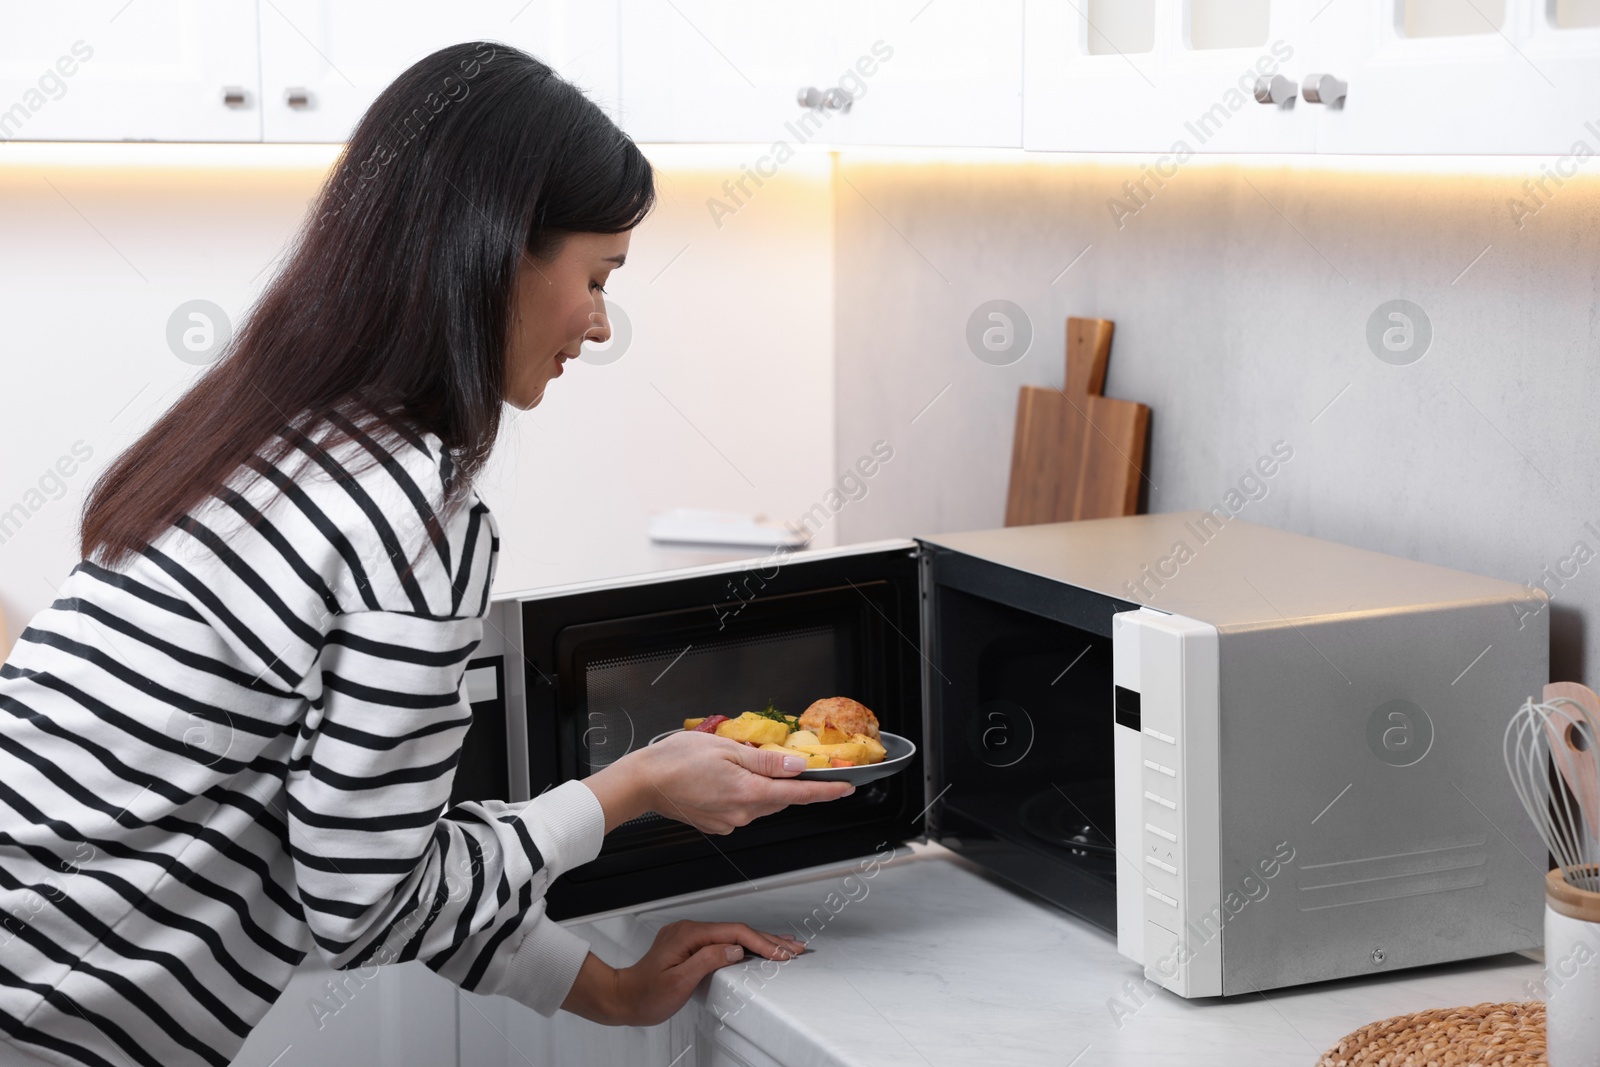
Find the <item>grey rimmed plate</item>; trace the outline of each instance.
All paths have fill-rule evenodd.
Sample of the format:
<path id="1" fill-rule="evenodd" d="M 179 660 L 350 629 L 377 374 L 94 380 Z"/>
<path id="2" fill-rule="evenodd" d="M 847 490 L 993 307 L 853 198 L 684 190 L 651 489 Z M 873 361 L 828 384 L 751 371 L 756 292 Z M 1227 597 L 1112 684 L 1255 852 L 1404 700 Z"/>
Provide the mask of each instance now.
<path id="1" fill-rule="evenodd" d="M 801 779 L 828 781 L 846 781 L 858 786 L 896 774 L 907 766 L 916 752 L 916 745 L 908 739 L 896 734 L 880 730 L 879 740 L 886 750 L 885 758 L 879 763 L 856 767 L 824 768 L 812 769 L 801 772 L 797 777 Z M 687 732 L 679 729 L 664 732 L 651 739 L 650 744 L 654 744 L 673 734 Z"/>

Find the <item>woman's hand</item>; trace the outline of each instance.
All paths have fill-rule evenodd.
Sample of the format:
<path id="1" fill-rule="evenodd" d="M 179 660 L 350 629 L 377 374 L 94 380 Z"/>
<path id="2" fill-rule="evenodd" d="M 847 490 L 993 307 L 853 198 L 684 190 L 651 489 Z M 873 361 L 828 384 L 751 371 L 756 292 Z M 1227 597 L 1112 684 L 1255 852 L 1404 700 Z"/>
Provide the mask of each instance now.
<path id="1" fill-rule="evenodd" d="M 747 950 L 770 960 L 787 961 L 804 950 L 803 942 L 760 932 L 740 923 L 710 923 L 678 921 L 660 930 L 650 950 L 635 965 L 617 971 L 590 953 L 562 1008 L 604 1025 L 647 1026 L 663 1022 L 681 1009 L 702 979 L 716 970 L 744 960 Z"/>
<path id="2" fill-rule="evenodd" d="M 805 769 L 802 758 L 754 748 L 710 734 L 683 731 L 625 756 L 584 781 L 598 798 L 606 815 L 606 831 L 650 810 L 691 825 L 708 834 L 727 834 L 755 819 L 793 805 L 837 799 L 855 791 L 848 782 L 789 781 Z"/>

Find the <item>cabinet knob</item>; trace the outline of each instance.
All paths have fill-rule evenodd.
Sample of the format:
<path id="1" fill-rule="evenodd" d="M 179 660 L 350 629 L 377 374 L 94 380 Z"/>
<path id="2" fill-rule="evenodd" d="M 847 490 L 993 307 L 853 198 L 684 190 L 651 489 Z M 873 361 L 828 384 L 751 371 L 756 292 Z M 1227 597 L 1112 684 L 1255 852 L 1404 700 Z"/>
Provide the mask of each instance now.
<path id="1" fill-rule="evenodd" d="M 1278 73 L 1270 78 L 1258 77 L 1255 82 L 1254 97 L 1259 103 L 1283 106 L 1293 101 L 1298 93 L 1294 81 Z"/>
<path id="2" fill-rule="evenodd" d="M 823 93 L 812 85 L 798 90 L 796 98 L 799 106 L 809 109 L 816 109 L 822 107 Z"/>
<path id="3" fill-rule="evenodd" d="M 834 87 L 829 89 L 823 94 L 822 105 L 824 109 L 843 113 L 849 111 L 853 102 L 853 97 L 851 93 L 841 87 Z"/>
<path id="4" fill-rule="evenodd" d="M 1304 99 L 1309 103 L 1323 104 L 1330 107 L 1338 107 L 1342 105 L 1347 94 L 1348 84 L 1330 74 L 1308 74 L 1301 87 Z"/>
<path id="5" fill-rule="evenodd" d="M 311 95 L 308 90 L 302 87 L 292 87 L 285 90 L 284 97 L 286 105 L 293 109 L 308 109 L 311 105 Z"/>
<path id="6" fill-rule="evenodd" d="M 226 107 L 234 109 L 242 109 L 248 104 L 247 90 L 239 86 L 224 86 L 221 91 L 222 101 Z"/>

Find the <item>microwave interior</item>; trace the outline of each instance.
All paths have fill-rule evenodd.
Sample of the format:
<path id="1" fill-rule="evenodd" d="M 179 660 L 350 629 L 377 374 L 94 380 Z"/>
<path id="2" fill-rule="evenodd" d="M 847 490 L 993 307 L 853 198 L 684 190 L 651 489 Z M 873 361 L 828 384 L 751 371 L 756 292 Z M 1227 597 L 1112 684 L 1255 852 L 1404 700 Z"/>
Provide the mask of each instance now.
<path id="1" fill-rule="evenodd" d="M 919 747 L 911 767 L 827 805 L 795 806 L 722 836 L 710 837 L 681 822 L 651 813 L 613 830 L 596 860 L 563 876 L 548 890 L 547 911 L 558 919 L 590 914 L 708 888 L 757 882 L 763 876 L 867 855 L 923 834 L 924 795 L 918 566 L 914 546 L 809 560 L 755 561 L 744 570 L 622 585 L 524 601 L 521 605 L 531 793 L 593 773 L 689 718 L 767 708 L 798 715 L 815 699 L 843 694 L 874 710 L 882 729 L 907 737 Z"/>

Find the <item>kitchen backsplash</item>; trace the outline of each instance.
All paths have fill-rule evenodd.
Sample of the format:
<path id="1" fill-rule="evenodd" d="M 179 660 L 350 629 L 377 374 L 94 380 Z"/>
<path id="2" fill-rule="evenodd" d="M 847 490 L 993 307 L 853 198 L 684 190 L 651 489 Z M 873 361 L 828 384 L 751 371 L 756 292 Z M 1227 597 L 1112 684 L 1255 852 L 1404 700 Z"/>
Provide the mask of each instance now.
<path id="1" fill-rule="evenodd" d="M 1062 382 L 1064 318 L 1084 314 L 1117 322 L 1105 392 L 1152 406 L 1151 447 L 1142 503 L 1148 511 L 1196 508 L 1542 587 L 1551 594 L 1555 677 L 1588 680 L 1585 664 L 1600 664 L 1600 630 L 1585 624 L 1600 595 L 1600 433 L 1593 407 L 1600 256 L 1600 166 L 1581 150 L 1563 159 L 1308 160 L 1290 163 L 937 152 L 801 152 L 763 182 L 739 186 L 755 150 L 745 146 L 653 147 L 663 198 L 610 287 L 633 336 L 613 362 L 573 368 L 554 402 L 516 420 L 481 483 L 502 524 L 501 590 L 559 580 L 574 556 L 637 553 L 648 512 L 678 506 L 754 512 L 800 524 L 835 492 L 818 544 L 1000 525 L 1018 386 Z M 91 478 L 193 379 L 179 308 L 207 299 L 236 319 L 262 284 L 333 157 L 327 148 L 268 148 L 256 156 L 178 146 L 11 146 L 0 165 L 0 312 L 6 325 L 7 405 L 0 438 L 0 600 L 11 636 L 50 599 L 73 563 L 76 514 Z M 840 479 L 876 448 L 895 457 L 856 489 Z"/>
<path id="2" fill-rule="evenodd" d="M 1582 148 L 1567 158 L 1267 163 L 1047 159 L 909 160 L 845 153 L 836 168 L 837 454 L 857 455 L 879 439 L 893 443 L 897 461 L 837 521 L 842 542 L 1001 525 L 1018 387 L 1062 383 L 1066 316 L 1098 316 L 1116 321 L 1105 393 L 1151 405 L 1151 445 L 1143 503 L 1151 512 L 1217 507 L 1226 515 L 1545 588 L 1552 596 L 1553 676 L 1597 682 L 1586 669 L 1600 667 L 1600 565 L 1600 432 L 1596 409 L 1597 312 L 1600 293 L 1600 165 Z M 1256 464 L 1277 448 L 1293 455 L 1264 478 Z"/>
<path id="3" fill-rule="evenodd" d="M 608 282 L 616 338 L 602 351 L 569 368 L 540 408 L 508 417 L 494 456 L 477 483 L 501 526 L 502 546 L 496 589 L 513 589 L 646 566 L 683 565 L 697 558 L 649 553 L 645 526 L 650 512 L 682 507 L 761 513 L 780 521 L 802 521 L 842 478 L 833 451 L 831 157 L 825 152 L 798 153 L 721 224 L 706 206 L 751 158 L 743 146 L 647 147 L 659 170 L 659 206 L 633 237 L 627 266 Z M 336 155 L 328 146 L 42 145 L 0 144 L 0 316 L 4 373 L 0 435 L 0 651 L 56 593 L 77 557 L 76 530 L 84 492 L 109 462 L 187 388 L 265 283 Z M 818 544 L 834 543 L 836 519 L 818 531 Z"/>

